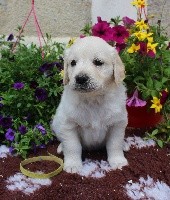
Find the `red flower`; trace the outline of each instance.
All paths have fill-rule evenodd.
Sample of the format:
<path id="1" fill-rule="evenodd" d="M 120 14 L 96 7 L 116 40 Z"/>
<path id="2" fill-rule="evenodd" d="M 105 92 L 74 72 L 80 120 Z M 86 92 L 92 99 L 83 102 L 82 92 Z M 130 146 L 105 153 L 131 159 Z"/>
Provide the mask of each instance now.
<path id="1" fill-rule="evenodd" d="M 163 105 L 166 101 L 169 95 L 169 92 L 167 90 L 163 90 L 161 93 L 160 103 Z"/>
<path id="2" fill-rule="evenodd" d="M 120 25 L 118 25 L 112 28 L 113 34 L 113 40 L 117 42 L 118 43 L 123 44 L 121 43 L 125 43 L 125 39 L 129 37 L 129 33 L 124 26 Z"/>
<path id="3" fill-rule="evenodd" d="M 126 44 L 125 43 L 119 44 L 121 43 L 116 43 L 116 49 L 118 53 L 119 53 L 126 48 Z"/>
<path id="4" fill-rule="evenodd" d="M 145 42 L 139 42 L 140 46 L 139 53 L 143 55 L 148 55 L 149 57 L 154 58 L 155 57 L 155 53 L 151 50 L 147 51 L 147 43 Z"/>
<path id="5" fill-rule="evenodd" d="M 107 21 L 103 21 L 102 22 L 101 17 L 97 17 L 98 21 L 99 22 L 95 24 L 92 28 L 92 35 L 95 36 L 99 37 L 105 40 L 106 41 L 111 41 L 112 39 L 112 29 Z"/>

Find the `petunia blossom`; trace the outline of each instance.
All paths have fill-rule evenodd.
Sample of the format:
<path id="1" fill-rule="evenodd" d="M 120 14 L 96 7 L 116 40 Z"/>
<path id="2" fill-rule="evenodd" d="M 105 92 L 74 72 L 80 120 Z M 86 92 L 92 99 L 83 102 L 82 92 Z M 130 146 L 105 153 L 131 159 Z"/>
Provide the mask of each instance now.
<path id="1" fill-rule="evenodd" d="M 116 43 L 116 49 L 118 53 L 119 53 L 126 48 L 127 45 L 125 43 L 119 44 L 121 43 Z"/>
<path id="2" fill-rule="evenodd" d="M 10 141 L 13 141 L 15 137 L 15 132 L 10 128 L 9 128 L 6 133 L 5 136 L 6 139 Z"/>
<path id="3" fill-rule="evenodd" d="M 14 35 L 12 33 L 8 36 L 7 41 L 12 41 L 14 39 Z"/>
<path id="4" fill-rule="evenodd" d="M 125 27 L 129 28 L 130 26 L 134 25 L 135 21 L 132 19 L 126 16 L 122 18 L 123 23 Z"/>
<path id="5" fill-rule="evenodd" d="M 35 96 L 38 101 L 45 101 L 47 98 L 48 97 L 47 92 L 44 88 L 36 88 L 35 92 Z"/>
<path id="6" fill-rule="evenodd" d="M 147 44 L 146 42 L 139 42 L 140 47 L 139 52 L 141 54 L 144 56 L 147 55 L 149 57 L 154 58 L 155 56 L 155 55 L 154 51 L 150 49 L 148 51 Z"/>
<path id="7" fill-rule="evenodd" d="M 169 93 L 167 89 L 166 89 L 162 91 L 161 94 L 160 103 L 163 104 L 165 103 L 169 95 Z"/>
<path id="8" fill-rule="evenodd" d="M 46 133 L 46 131 L 44 127 L 40 124 L 36 125 L 36 127 L 42 134 L 43 135 L 47 134 Z"/>
<path id="9" fill-rule="evenodd" d="M 13 84 L 13 88 L 17 90 L 20 90 L 24 88 L 24 83 L 20 82 L 15 83 Z"/>
<path id="10" fill-rule="evenodd" d="M 27 127 L 23 125 L 22 124 L 19 128 L 19 132 L 22 134 L 25 134 L 27 131 Z"/>
<path id="11" fill-rule="evenodd" d="M 128 99 L 127 98 L 126 104 L 130 107 L 141 107 L 145 106 L 147 102 L 142 100 L 138 98 L 138 90 L 136 89 L 132 97 Z"/>
<path id="12" fill-rule="evenodd" d="M 0 120 L 0 125 L 4 128 L 6 129 L 11 127 L 12 125 L 12 118 L 10 117 L 1 117 Z"/>
<path id="13" fill-rule="evenodd" d="M 129 37 L 129 33 L 125 27 L 121 25 L 117 25 L 117 26 L 112 27 L 113 37 L 113 41 L 114 41 L 121 44 L 126 42 L 124 41 Z"/>
<path id="14" fill-rule="evenodd" d="M 92 28 L 92 35 L 95 36 L 99 37 L 103 39 L 108 42 L 108 41 L 112 41 L 113 40 L 112 36 L 113 36 L 112 28 L 111 28 L 109 23 L 106 21 L 102 21 L 101 17 L 97 17 L 98 23 L 95 24 Z"/>

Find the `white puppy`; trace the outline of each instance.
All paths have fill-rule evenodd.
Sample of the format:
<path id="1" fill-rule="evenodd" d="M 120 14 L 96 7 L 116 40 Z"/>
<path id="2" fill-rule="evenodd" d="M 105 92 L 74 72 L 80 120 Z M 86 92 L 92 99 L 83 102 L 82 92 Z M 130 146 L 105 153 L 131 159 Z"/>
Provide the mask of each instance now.
<path id="1" fill-rule="evenodd" d="M 62 98 L 53 120 L 52 124 L 52 128 L 61 143 L 58 148 L 58 152 L 63 150 L 64 156 L 64 169 L 65 171 L 74 173 L 82 169 L 82 161 L 81 157 L 82 153 L 82 148 L 98 148 L 106 144 L 106 146 L 108 157 L 108 161 L 112 168 L 116 169 L 129 164 L 124 156 L 122 148 L 127 121 L 126 100 L 126 93 L 125 88 L 121 81 L 124 79 L 124 66 L 115 49 L 108 44 L 101 38 L 91 36 L 79 39 L 68 49 L 67 49 L 65 54 L 64 75 L 64 90 Z"/>

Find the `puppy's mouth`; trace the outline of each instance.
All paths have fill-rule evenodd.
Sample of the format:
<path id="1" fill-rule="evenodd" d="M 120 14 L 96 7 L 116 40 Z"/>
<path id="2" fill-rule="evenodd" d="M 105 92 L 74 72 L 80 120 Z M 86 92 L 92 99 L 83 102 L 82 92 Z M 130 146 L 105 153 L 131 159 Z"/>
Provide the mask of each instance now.
<path id="1" fill-rule="evenodd" d="M 97 89 L 96 85 L 92 84 L 84 84 L 86 85 L 82 84 L 84 85 L 79 84 L 75 84 L 73 89 L 82 93 L 92 92 L 97 90 Z"/>

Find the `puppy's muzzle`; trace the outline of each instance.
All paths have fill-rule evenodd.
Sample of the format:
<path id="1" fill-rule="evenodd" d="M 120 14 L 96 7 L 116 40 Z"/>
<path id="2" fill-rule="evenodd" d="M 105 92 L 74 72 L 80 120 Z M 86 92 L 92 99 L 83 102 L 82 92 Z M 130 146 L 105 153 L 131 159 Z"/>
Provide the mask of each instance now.
<path id="1" fill-rule="evenodd" d="M 80 74 L 76 76 L 75 79 L 75 90 L 82 92 L 89 92 L 95 89 L 94 86 L 95 85 L 91 83 L 91 81 L 90 77 L 86 74 Z"/>

